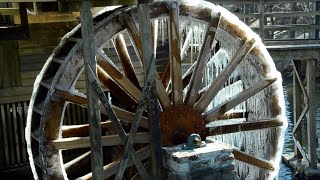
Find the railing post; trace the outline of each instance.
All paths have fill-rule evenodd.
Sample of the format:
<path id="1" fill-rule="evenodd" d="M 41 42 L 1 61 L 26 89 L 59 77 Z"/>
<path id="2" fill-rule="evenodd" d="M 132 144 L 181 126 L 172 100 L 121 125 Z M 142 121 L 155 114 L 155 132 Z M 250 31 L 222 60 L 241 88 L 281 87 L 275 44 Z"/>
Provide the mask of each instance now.
<path id="1" fill-rule="evenodd" d="M 293 60 L 294 66 L 296 67 L 297 71 L 297 73 L 293 73 L 293 108 L 294 122 L 294 126 L 296 126 L 296 125 L 301 113 L 302 113 L 302 103 L 303 105 L 302 96 L 302 91 L 298 81 L 299 75 L 297 74 L 301 74 L 301 61 L 297 60 Z M 298 141 L 301 143 L 302 141 L 301 123 L 300 123 L 293 135 L 296 139 Z M 295 157 L 299 159 L 302 159 L 302 156 L 296 144 L 295 143 L 294 151 Z"/>
<path id="2" fill-rule="evenodd" d="M 309 166 L 312 168 L 317 168 L 317 159 L 318 161 L 317 154 L 317 140 L 316 127 L 315 106 L 314 94 L 315 92 L 315 72 L 316 60 L 307 60 L 306 63 L 306 72 L 307 88 L 306 88 L 308 95 L 309 99 L 308 100 L 309 105 L 309 109 L 307 113 L 307 132 L 308 150 Z"/>
<path id="3" fill-rule="evenodd" d="M 262 41 L 263 43 L 264 41 L 265 33 L 264 33 L 265 17 L 264 13 L 265 11 L 265 0 L 260 0 L 259 9 L 259 34 Z"/>

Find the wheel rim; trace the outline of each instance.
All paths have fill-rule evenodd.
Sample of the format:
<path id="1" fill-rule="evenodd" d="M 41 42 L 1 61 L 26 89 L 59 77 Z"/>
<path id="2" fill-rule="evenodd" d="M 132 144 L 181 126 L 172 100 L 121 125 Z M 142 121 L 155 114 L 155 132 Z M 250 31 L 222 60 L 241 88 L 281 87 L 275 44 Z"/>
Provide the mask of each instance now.
<path id="1" fill-rule="evenodd" d="M 190 113 L 178 114 L 175 122 L 181 121 L 179 114 L 192 123 L 191 117 L 201 114 L 201 118 L 196 118 L 193 127 L 183 133 L 187 135 L 195 131 L 205 136 L 218 135 L 211 138 L 221 140 L 228 144 L 239 148 L 260 158 L 268 160 L 276 164 L 279 163 L 281 151 L 276 147 L 281 147 L 286 123 L 284 116 L 284 104 L 282 94 L 281 79 L 276 70 L 270 56 L 258 37 L 252 34 L 251 30 L 223 8 L 202 1 L 198 3 L 181 2 L 178 9 L 182 23 L 178 24 L 177 11 L 172 7 L 172 3 L 164 2 L 158 2 L 150 5 L 150 15 L 153 20 L 154 29 L 157 29 L 155 23 L 160 26 L 159 31 L 153 31 L 159 41 L 166 40 L 167 36 L 161 36 L 163 26 L 170 22 L 168 42 L 164 47 L 168 44 L 169 54 L 165 63 L 171 65 L 162 65 L 164 69 L 156 82 L 157 91 L 160 104 L 163 111 L 160 116 L 160 123 L 164 145 L 172 145 L 183 141 L 174 141 L 169 137 L 164 136 L 168 130 L 175 130 L 179 123 L 175 124 L 173 129 L 167 125 L 170 117 L 170 111 L 176 112 L 191 109 Z M 48 60 L 37 78 L 28 113 L 28 122 L 26 135 L 31 166 L 36 179 L 38 175 L 35 166 L 37 157 L 42 161 L 41 166 L 44 177 L 67 179 L 66 168 L 73 164 L 63 163 L 62 150 L 71 146 L 61 140 L 68 136 L 63 134 L 70 132 L 80 136 L 77 131 L 63 129 L 63 118 L 68 102 L 85 105 L 85 95 L 75 91 L 77 82 L 83 70 L 82 43 L 80 34 L 80 25 L 65 36 Z M 120 120 L 129 122 L 134 115 L 122 109 L 134 112 L 135 107 L 141 96 L 140 85 L 144 84 L 137 79 L 137 70 L 130 67 L 130 57 L 126 56 L 128 50 L 121 34 L 128 34 L 132 41 L 128 43 L 134 46 L 137 60 L 141 54 L 141 41 L 137 28 L 137 11 L 134 6 L 102 13 L 93 19 L 96 23 L 94 36 L 97 48 L 98 74 L 100 82 L 109 88 L 113 97 L 119 101 L 120 108 L 114 110 Z M 275 120 L 267 127 L 276 127 L 268 130 L 250 131 L 244 127 L 241 137 L 238 133 L 222 135 L 217 134 L 235 132 L 216 123 L 216 119 L 227 119 L 226 116 L 235 117 L 245 117 L 245 121 Z M 236 162 L 239 166 L 239 174 L 243 177 L 272 178 L 278 167 L 271 171 Z M 203 27 L 208 24 L 215 27 L 199 36 L 204 37 L 202 50 L 189 45 L 196 43 L 188 40 L 180 40 L 179 36 L 188 37 L 197 36 L 195 28 Z M 198 58 L 197 64 L 182 76 L 181 69 L 181 64 L 192 55 L 185 55 L 189 51 L 193 56 Z M 109 45 L 114 47 L 117 51 L 124 73 L 120 73 L 118 66 L 114 66 L 109 56 L 107 49 Z M 230 88 L 241 87 L 233 91 L 232 96 L 240 93 L 240 99 L 225 97 L 223 91 L 231 92 Z M 114 137 L 108 136 L 109 140 L 106 146 L 117 145 L 118 140 Z M 241 112 L 225 113 L 230 109 L 234 109 L 239 102 Z M 136 136 L 142 137 L 137 141 L 143 144 L 147 142 L 145 136 L 142 132 Z M 142 148 L 137 154 L 150 153 L 146 148 Z M 147 128 L 147 119 L 143 118 L 141 127 Z M 204 77 L 213 79 L 201 83 L 204 71 Z M 71 149 L 84 147 L 74 145 L 77 141 L 73 141 Z M 212 48 L 212 43 L 217 41 L 219 48 Z M 251 136 L 258 137 L 250 142 L 245 141 Z M 209 70 L 211 66 L 215 67 L 216 75 Z M 203 125 L 211 122 L 212 128 L 207 128 Z M 110 123 L 105 122 L 102 126 L 110 127 Z M 80 158 L 87 157 L 89 153 L 84 153 Z M 182 43 L 175 43 L 176 38 Z M 109 41 L 114 39 L 114 45 Z M 207 89 L 200 87 L 208 85 Z M 270 141 L 273 146 L 267 146 Z M 265 143 L 257 144 L 260 140 Z M 264 122 L 262 128 L 266 128 Z"/>

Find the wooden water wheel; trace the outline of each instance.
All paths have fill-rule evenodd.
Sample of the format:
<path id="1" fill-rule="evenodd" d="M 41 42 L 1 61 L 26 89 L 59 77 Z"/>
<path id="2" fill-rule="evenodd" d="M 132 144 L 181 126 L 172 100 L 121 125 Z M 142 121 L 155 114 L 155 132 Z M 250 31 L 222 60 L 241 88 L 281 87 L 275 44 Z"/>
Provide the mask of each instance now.
<path id="1" fill-rule="evenodd" d="M 157 69 L 155 76 L 156 91 L 161 111 L 159 116 L 162 146 L 170 146 L 186 142 L 187 137 L 192 133 L 199 133 L 202 137 L 220 140 L 233 147 L 240 177 L 261 178 L 271 178 L 275 176 L 279 165 L 284 130 L 286 126 L 284 103 L 282 94 L 281 77 L 277 71 L 271 58 L 259 37 L 236 17 L 221 7 L 205 2 L 182 2 L 177 3 L 167 2 L 157 2 L 149 5 L 153 36 L 153 44 Z M 91 178 L 90 172 L 82 170 L 89 167 L 89 137 L 87 120 L 77 124 L 64 122 L 67 107 L 72 104 L 86 108 L 86 93 L 78 89 L 84 65 L 82 49 L 81 26 L 79 25 L 66 35 L 47 61 L 36 80 L 29 108 L 26 135 L 31 166 L 35 178 L 48 177 L 55 179 Z M 142 96 L 143 85 L 146 81 L 143 75 L 142 46 L 139 30 L 137 9 L 134 5 L 109 11 L 104 10 L 94 17 L 94 37 L 97 49 L 96 54 L 98 78 L 96 85 L 106 93 L 110 92 L 113 111 L 124 129 L 129 133 L 128 128 L 133 120 L 135 109 Z M 105 153 L 114 155 L 105 159 L 104 174 L 106 178 L 116 174 L 121 160 L 123 145 L 121 138 L 114 129 L 103 106 L 101 105 L 102 128 L 103 134 L 102 140 Z M 148 124 L 148 113 L 145 109 L 134 143 L 137 158 L 144 164 L 150 156 Z M 126 167 L 134 165 L 131 159 Z M 128 168 L 126 174 L 132 174 Z M 69 155 L 76 155 L 71 160 Z M 100 100 L 106 103 L 106 98 Z"/>

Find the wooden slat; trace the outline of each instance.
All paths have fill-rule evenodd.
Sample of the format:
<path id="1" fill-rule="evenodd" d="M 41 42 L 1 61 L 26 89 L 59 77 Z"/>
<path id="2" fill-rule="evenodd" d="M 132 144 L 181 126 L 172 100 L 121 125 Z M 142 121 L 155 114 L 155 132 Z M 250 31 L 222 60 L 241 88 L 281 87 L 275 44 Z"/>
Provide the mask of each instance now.
<path id="1" fill-rule="evenodd" d="M 206 121 L 209 122 L 213 121 L 223 114 L 229 110 L 233 108 L 237 105 L 243 102 L 252 96 L 259 92 L 273 83 L 278 79 L 274 78 L 272 79 L 267 79 L 259 83 L 255 84 L 248 88 L 244 90 L 240 93 L 224 103 L 212 109 L 205 113 L 204 114 L 203 116 Z"/>
<path id="2" fill-rule="evenodd" d="M 275 169 L 274 165 L 270 162 L 264 159 L 259 158 L 246 153 L 236 149 L 233 149 L 232 152 L 234 156 L 235 159 L 249 164 L 258 167 L 269 170 L 273 170 Z"/>
<path id="3" fill-rule="evenodd" d="M 228 112 L 224 114 L 219 117 L 218 120 L 231 119 L 246 118 L 248 118 L 248 114 L 250 113 L 246 112 L 236 112 L 228 113 Z"/>
<path id="4" fill-rule="evenodd" d="M 173 98 L 172 96 L 173 104 L 174 105 L 179 105 L 183 103 L 182 79 L 181 68 L 180 47 L 179 43 L 180 39 L 179 36 L 179 8 L 177 4 L 175 3 L 170 3 L 169 10 L 169 23 L 168 27 L 169 31 L 169 58 L 171 67 L 170 67 L 172 86 Z"/>
<path id="5" fill-rule="evenodd" d="M 113 66 L 110 61 L 112 60 L 108 59 L 107 61 L 106 56 L 98 55 L 97 56 L 97 61 L 99 65 L 98 68 L 98 72 L 99 76 L 109 76 L 111 78 L 120 85 L 122 89 L 123 89 L 138 102 L 141 97 L 141 91 L 127 78 L 116 68 L 118 67 Z"/>
<path id="6" fill-rule="evenodd" d="M 7 119 L 6 119 L 8 123 L 7 128 L 9 135 L 8 133 L 9 137 L 9 149 L 10 159 L 11 165 L 15 165 L 16 161 L 15 162 L 14 149 L 15 149 L 14 138 L 13 139 L 14 134 L 12 126 L 13 126 L 12 124 L 12 120 L 10 110 L 11 112 L 10 108 L 11 110 L 10 104 L 6 104 L 6 109 Z"/>
<path id="7" fill-rule="evenodd" d="M 292 135 L 294 143 L 297 148 L 301 154 L 303 158 L 309 162 L 310 162 L 310 161 L 306 153 L 302 147 L 299 141 L 297 141 L 297 139 L 293 136 Z"/>
<path id="8" fill-rule="evenodd" d="M 26 148 L 25 135 L 25 128 L 24 130 L 25 124 L 24 120 L 25 118 L 23 114 L 23 107 L 21 103 L 22 102 L 18 102 L 18 112 L 20 124 L 20 136 L 22 141 L 21 144 L 22 159 L 23 163 L 28 163 L 26 152 Z"/>
<path id="9" fill-rule="evenodd" d="M 213 128 L 208 128 L 208 135 L 212 136 L 215 135 L 227 134 L 231 133 L 247 131 L 258 130 L 268 128 L 273 128 L 278 127 L 283 125 L 283 121 L 279 119 L 272 119 L 270 120 L 261 120 L 245 122 L 241 123 L 224 125 L 212 127 Z"/>
<path id="10" fill-rule="evenodd" d="M 3 104 L 0 105 L 1 110 L 2 122 L 3 132 L 4 146 L 5 158 L 4 156 L 5 160 L 6 166 L 10 166 L 9 149 L 8 137 L 6 121 L 5 114 L 5 105 Z"/>
<path id="11" fill-rule="evenodd" d="M 12 131 L 14 138 L 15 136 L 15 144 L 14 142 L 15 148 L 16 164 L 17 165 L 23 164 L 21 162 L 20 156 L 20 152 L 21 144 L 19 140 L 18 122 L 17 113 L 17 108 L 15 103 L 12 103 L 12 112 L 13 116 L 11 117 L 13 117 L 12 122 L 13 120 L 13 133 Z M 13 150 L 12 153 L 14 152 Z"/>
<path id="12" fill-rule="evenodd" d="M 69 138 L 64 138 L 56 140 L 50 141 L 49 143 L 54 146 L 55 146 L 56 149 L 63 150 L 74 149 L 90 147 L 90 138 L 88 137 L 71 137 Z M 124 145 L 123 141 L 121 139 L 118 135 L 110 135 L 106 136 L 103 136 L 101 137 L 102 141 L 102 146 L 111 146 Z M 134 140 L 134 143 L 141 144 L 149 143 L 150 141 L 150 137 L 149 133 L 137 133 Z"/>
<path id="13" fill-rule="evenodd" d="M 0 8 L 0 14 L 1 16 L 8 15 L 19 15 L 20 14 L 19 9 L 20 8 Z"/>
<path id="14" fill-rule="evenodd" d="M 120 160 L 117 160 L 105 166 L 104 167 L 104 178 L 108 178 L 116 174 L 118 168 L 120 163 Z M 141 149 L 137 151 L 137 155 L 140 161 L 142 161 L 150 157 L 150 146 L 145 146 L 147 147 L 141 148 Z M 84 180 L 92 179 L 92 174 L 90 173 L 81 177 L 79 177 L 79 179 Z M 134 164 L 132 160 L 130 159 L 127 165 L 128 168 Z"/>
<path id="15" fill-rule="evenodd" d="M 222 72 L 215 78 L 208 89 L 200 99 L 195 105 L 195 109 L 196 109 L 201 112 L 204 112 L 205 110 L 219 91 L 227 81 L 230 76 L 238 66 L 241 61 L 246 57 L 255 46 L 255 39 L 248 39 L 241 48 L 239 48 Z"/>
<path id="16" fill-rule="evenodd" d="M 293 135 L 295 133 L 298 127 L 305 116 L 308 110 L 308 105 L 306 105 L 300 115 L 298 119 L 295 123 L 293 128 L 292 131 Z"/>
<path id="17" fill-rule="evenodd" d="M 128 52 L 128 51 L 124 38 L 122 34 L 120 34 L 116 37 L 115 44 L 116 51 L 119 57 L 119 59 L 122 65 L 124 72 L 126 76 L 136 87 L 140 89 L 139 81 L 138 80 L 135 73 L 134 68 L 132 64 L 132 61 Z"/>
<path id="18" fill-rule="evenodd" d="M 202 82 L 203 70 L 207 61 L 208 61 L 210 54 L 211 46 L 215 38 L 216 31 L 219 24 L 220 19 L 220 15 L 212 14 L 217 12 L 213 12 L 212 11 L 210 23 L 209 21 L 208 26 L 208 27 L 206 32 L 204 44 L 202 45 L 201 49 L 197 58 L 197 62 L 194 69 L 193 68 L 193 73 L 189 84 L 190 86 L 187 92 L 185 99 L 185 103 L 188 105 L 193 107 L 196 100 L 198 96 L 198 92 L 200 88 L 200 86 Z"/>

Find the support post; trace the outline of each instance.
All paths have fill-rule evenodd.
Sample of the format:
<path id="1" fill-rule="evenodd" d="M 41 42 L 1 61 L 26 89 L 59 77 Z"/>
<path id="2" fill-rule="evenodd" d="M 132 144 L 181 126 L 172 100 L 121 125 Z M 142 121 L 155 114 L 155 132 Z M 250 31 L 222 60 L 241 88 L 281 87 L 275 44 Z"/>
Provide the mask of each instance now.
<path id="1" fill-rule="evenodd" d="M 262 41 L 263 43 L 264 41 L 265 32 L 264 34 L 265 15 L 264 16 L 265 9 L 265 0 L 260 0 L 259 9 L 259 34 Z"/>
<path id="2" fill-rule="evenodd" d="M 161 151 L 161 145 L 159 121 L 159 109 L 158 102 L 156 94 L 155 84 L 153 81 L 152 85 L 147 102 L 147 104 L 149 115 L 149 127 L 151 135 L 151 153 L 152 163 L 153 179 L 160 179 L 162 166 Z M 151 67 L 150 68 L 151 62 L 155 60 L 155 57 L 152 44 L 153 46 L 151 27 L 149 8 L 149 2 L 151 1 L 145 0 L 139 0 L 138 9 L 138 14 L 140 29 L 140 35 L 142 42 L 142 54 L 145 77 L 148 73 L 148 71 L 155 70 L 155 66 Z"/>
<path id="3" fill-rule="evenodd" d="M 83 40 L 83 50 L 85 63 L 86 83 L 86 87 L 88 103 L 88 111 L 89 127 L 90 137 L 91 159 L 91 163 L 92 175 L 93 179 L 98 180 L 103 180 L 103 159 L 101 139 L 101 119 L 100 115 L 98 99 L 94 93 L 93 89 L 90 85 L 90 78 L 95 78 L 89 75 L 90 71 L 89 66 L 94 72 L 95 77 L 96 75 L 96 69 L 95 50 L 95 46 L 93 34 L 94 34 L 93 29 L 93 24 L 92 15 L 90 11 L 90 0 L 83 0 L 82 4 L 81 19 L 81 29 Z"/>
<path id="4" fill-rule="evenodd" d="M 301 61 L 297 60 L 293 60 L 293 63 L 297 70 L 297 73 L 294 72 L 293 75 L 293 102 L 294 126 L 296 126 L 296 125 L 301 113 L 302 113 L 302 103 L 303 105 L 302 96 L 303 94 L 301 88 L 299 84 L 298 79 L 299 74 L 301 74 Z M 301 122 L 300 124 L 296 130 L 293 135 L 296 139 L 298 141 L 301 143 L 302 141 Z M 296 158 L 301 159 L 303 158 L 296 144 L 295 145 L 294 150 L 294 154 Z"/>
<path id="5" fill-rule="evenodd" d="M 307 91 L 309 98 L 309 109 L 307 113 L 307 121 L 308 119 L 307 126 L 307 134 L 308 148 L 309 166 L 312 168 L 317 168 L 317 160 L 318 162 L 317 153 L 317 143 L 316 124 L 315 101 L 313 97 L 314 97 L 315 89 L 315 72 L 316 60 L 307 60 L 306 63 L 306 67 Z"/>

